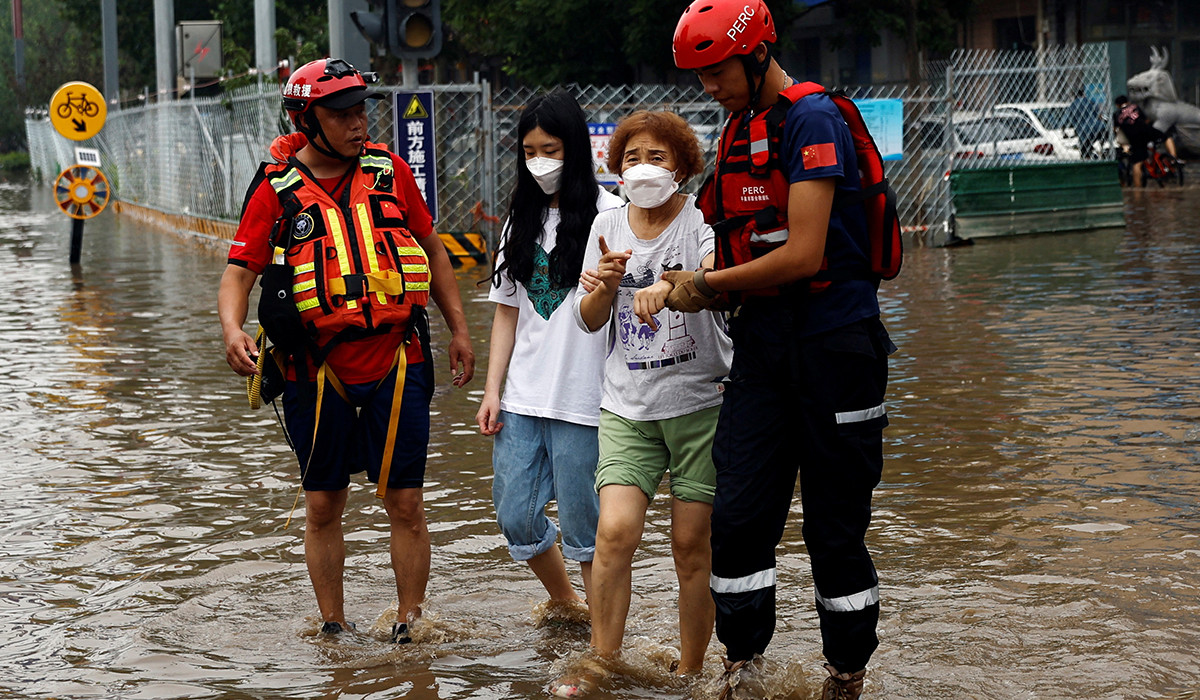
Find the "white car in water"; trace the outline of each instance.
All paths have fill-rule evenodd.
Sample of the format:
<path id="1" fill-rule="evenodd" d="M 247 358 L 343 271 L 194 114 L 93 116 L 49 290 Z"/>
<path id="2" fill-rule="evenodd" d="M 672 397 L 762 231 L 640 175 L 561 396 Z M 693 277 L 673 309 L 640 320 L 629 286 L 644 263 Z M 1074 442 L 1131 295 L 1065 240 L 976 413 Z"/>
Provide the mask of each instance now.
<path id="1" fill-rule="evenodd" d="M 1036 102 L 1032 103 L 1006 103 L 994 105 L 991 113 L 998 116 L 1020 114 L 1039 132 L 1041 138 L 1049 142 L 1053 147 L 1053 154 L 1057 160 L 1079 160 L 1081 156 L 1078 139 L 1075 133 L 1074 125 L 1069 122 L 1068 117 L 1070 104 L 1066 102 Z"/>
<path id="2" fill-rule="evenodd" d="M 1066 157 L 1055 153 L 1055 143 L 1035 128 L 1028 116 L 1018 113 L 984 114 L 962 112 L 953 114 L 951 136 L 948 142 L 944 138 L 946 124 L 944 116 L 922 119 L 919 129 L 920 148 L 935 149 L 952 154 L 953 167 L 978 167 L 997 160 L 1007 163 L 1041 163 L 1057 161 Z"/>

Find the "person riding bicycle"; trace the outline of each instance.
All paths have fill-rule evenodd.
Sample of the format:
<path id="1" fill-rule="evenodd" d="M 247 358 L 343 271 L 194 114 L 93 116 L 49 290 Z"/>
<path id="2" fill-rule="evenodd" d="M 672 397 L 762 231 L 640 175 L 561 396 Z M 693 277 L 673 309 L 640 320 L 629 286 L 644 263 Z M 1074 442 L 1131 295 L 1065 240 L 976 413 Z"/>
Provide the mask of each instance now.
<path id="1" fill-rule="evenodd" d="M 1127 96 L 1121 95 L 1114 99 L 1116 110 L 1113 116 L 1114 127 L 1120 131 L 1129 142 L 1129 153 L 1131 168 L 1132 183 L 1134 187 L 1142 187 L 1144 178 L 1144 163 L 1150 155 L 1149 144 L 1162 141 L 1171 157 L 1177 160 L 1177 155 L 1174 140 L 1153 126 L 1138 105 L 1130 101 Z"/>

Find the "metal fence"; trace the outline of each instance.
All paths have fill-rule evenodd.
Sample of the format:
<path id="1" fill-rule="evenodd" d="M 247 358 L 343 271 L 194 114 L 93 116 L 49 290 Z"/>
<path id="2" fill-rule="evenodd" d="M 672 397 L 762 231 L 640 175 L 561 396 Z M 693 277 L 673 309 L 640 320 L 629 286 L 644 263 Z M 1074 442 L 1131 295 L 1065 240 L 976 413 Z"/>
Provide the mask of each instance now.
<path id="1" fill-rule="evenodd" d="M 1081 46 L 1052 47 L 1039 51 L 956 51 L 945 68 L 944 81 L 948 108 L 926 118 L 925 139 L 944 133 L 953 135 L 943 144 L 953 157 L 952 167 L 964 169 L 1070 161 L 1084 158 L 1114 160 L 1112 132 L 1108 110 L 1112 102 L 1107 44 L 1086 44 Z"/>
<path id="2" fill-rule="evenodd" d="M 1102 119 L 1106 118 L 1099 106 L 1110 104 L 1107 46 L 1088 45 L 1037 52 L 960 51 L 948 62 L 929 66 L 926 77 L 919 85 L 844 87 L 853 98 L 896 99 L 903 103 L 903 159 L 884 163 L 899 198 L 901 222 L 920 242 L 941 242 L 948 234 L 953 204 L 945 178 L 951 169 L 1034 164 L 1081 157 L 1074 125 L 1061 123 L 1065 106 L 1081 88 L 1093 100 Z M 269 141 L 290 128 L 281 107 L 277 87 L 265 82 L 235 90 L 222 97 L 165 102 L 134 109 L 111 110 L 104 130 L 89 143 L 73 143 L 56 134 L 44 114 L 33 114 L 26 120 L 32 164 L 45 180 L 74 162 L 74 145 L 99 148 L 103 167 L 119 199 L 165 212 L 233 222 L 239 217 L 243 196 L 258 163 L 268 158 Z M 422 86 L 434 92 L 440 231 L 478 231 L 493 241 L 514 185 L 519 146 L 516 131 L 520 110 L 536 90 L 507 88 L 493 95 L 487 83 Z M 710 167 L 725 112 L 699 88 L 659 85 L 569 86 L 591 123 L 613 123 L 637 109 L 671 110 L 683 115 L 696 130 Z M 393 101 L 380 99 L 369 107 L 370 132 L 375 141 L 392 142 Z M 1047 119 L 1058 119 L 1031 140 L 1017 141 L 1001 130 L 1018 118 L 1027 120 L 1044 105 Z M 1099 154 L 1112 159 L 1108 125 Z"/>

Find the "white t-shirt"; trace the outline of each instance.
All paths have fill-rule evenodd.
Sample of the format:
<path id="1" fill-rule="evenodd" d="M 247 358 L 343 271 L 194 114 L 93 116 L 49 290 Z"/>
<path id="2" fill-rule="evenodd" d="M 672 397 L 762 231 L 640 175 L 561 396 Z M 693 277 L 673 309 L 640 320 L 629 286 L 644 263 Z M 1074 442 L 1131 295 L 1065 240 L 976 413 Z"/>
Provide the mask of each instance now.
<path id="1" fill-rule="evenodd" d="M 498 283 L 493 283 L 489 296 L 490 301 L 518 308 L 518 314 L 513 351 L 500 404 L 502 410 L 523 415 L 561 420 L 591 426 L 598 426 L 604 350 L 604 339 L 581 332 L 572 315 L 576 286 L 551 290 L 548 277 L 549 254 L 555 246 L 560 215 L 558 208 L 549 208 L 536 254 L 531 290 L 502 274 Z M 619 206 L 623 200 L 601 188 L 597 203 L 599 212 Z M 497 265 L 503 261 L 503 247 L 506 234 L 502 234 L 497 251 Z"/>
<path id="2" fill-rule="evenodd" d="M 604 373 L 602 408 L 630 420 L 647 421 L 679 417 L 722 403 L 720 380 L 727 376 L 732 358 L 732 344 L 719 314 L 707 311 L 689 315 L 664 308 L 656 316 L 657 332 L 639 321 L 633 311 L 634 292 L 658 282 L 662 272 L 669 270 L 696 270 L 703 259 L 714 250 L 714 234 L 695 205 L 695 196 L 690 196 L 675 219 L 656 239 L 638 240 L 628 222 L 629 205 L 599 214 L 593 223 L 584 260 L 584 269 L 596 269 L 600 256 L 598 237 L 603 235 L 610 251 L 633 250 L 613 304 L 613 314 L 604 326 L 609 344 Z M 579 306 L 584 293 L 581 287 L 575 297 L 574 315 L 581 328 L 585 328 Z"/>

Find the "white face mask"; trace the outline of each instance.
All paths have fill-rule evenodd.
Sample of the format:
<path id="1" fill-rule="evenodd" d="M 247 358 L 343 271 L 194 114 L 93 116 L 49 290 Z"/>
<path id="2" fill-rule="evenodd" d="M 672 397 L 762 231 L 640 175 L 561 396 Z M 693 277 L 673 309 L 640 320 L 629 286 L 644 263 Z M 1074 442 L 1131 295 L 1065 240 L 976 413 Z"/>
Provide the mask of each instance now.
<path id="1" fill-rule="evenodd" d="M 550 195 L 557 193 L 560 188 L 564 160 L 542 157 L 533 157 L 525 160 L 526 167 L 545 194 Z"/>
<path id="2" fill-rule="evenodd" d="M 631 166 L 622 173 L 625 194 L 634 205 L 647 209 L 658 207 L 667 201 L 679 189 L 679 183 L 675 181 L 675 174 L 661 167 L 645 163 Z"/>

